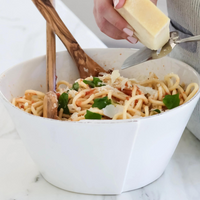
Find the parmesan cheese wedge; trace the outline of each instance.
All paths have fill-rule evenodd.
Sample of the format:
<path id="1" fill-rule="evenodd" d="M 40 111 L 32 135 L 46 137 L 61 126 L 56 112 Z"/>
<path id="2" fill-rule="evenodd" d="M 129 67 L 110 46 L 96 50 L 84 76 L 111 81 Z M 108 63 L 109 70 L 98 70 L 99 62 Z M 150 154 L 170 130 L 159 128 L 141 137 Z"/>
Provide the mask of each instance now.
<path id="1" fill-rule="evenodd" d="M 112 85 L 116 80 L 116 79 L 120 77 L 120 75 L 119 70 L 114 70 L 111 75 L 111 79 Z"/>
<path id="2" fill-rule="evenodd" d="M 126 1 L 123 7 L 119 9 L 116 9 L 125 20 L 132 26 L 135 31 L 135 34 L 141 43 L 142 43 L 147 47 L 153 50 L 157 50 L 164 46 L 168 41 L 169 39 L 169 27 L 170 19 L 163 13 L 149 0 L 126 0 Z"/>
<path id="3" fill-rule="evenodd" d="M 101 110 L 103 110 L 103 114 L 106 116 L 111 117 L 109 118 L 113 118 L 116 114 L 124 112 L 123 111 L 124 107 L 120 105 L 117 105 L 115 106 L 111 104 L 112 105 L 107 105 L 106 107 Z"/>
<path id="4" fill-rule="evenodd" d="M 150 87 L 146 87 L 139 85 L 136 86 L 140 89 L 141 92 L 145 94 L 149 94 L 153 96 L 156 92 L 156 90 L 155 90 Z"/>

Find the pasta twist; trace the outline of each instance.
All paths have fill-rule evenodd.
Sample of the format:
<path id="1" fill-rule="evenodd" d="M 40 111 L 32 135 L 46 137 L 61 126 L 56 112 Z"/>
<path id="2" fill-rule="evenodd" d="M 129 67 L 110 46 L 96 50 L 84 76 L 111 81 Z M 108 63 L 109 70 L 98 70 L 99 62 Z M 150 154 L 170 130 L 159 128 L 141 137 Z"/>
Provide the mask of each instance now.
<path id="1" fill-rule="evenodd" d="M 163 100 L 168 95 L 175 95 L 179 94 L 178 97 L 180 101 L 179 106 L 187 102 L 196 94 L 199 89 L 198 83 L 192 83 L 187 86 L 185 91 L 180 84 L 180 79 L 178 75 L 171 73 L 165 76 L 164 81 L 158 79 L 158 77 L 152 73 L 148 80 L 140 82 L 134 79 L 128 79 L 121 76 L 115 77 L 109 74 L 105 74 L 98 78 L 103 85 L 98 85 L 92 88 L 81 79 L 78 79 L 76 82 L 79 86 L 77 90 L 73 89 L 71 84 L 65 81 L 58 81 L 57 84 L 56 90 L 58 97 L 64 93 L 68 93 L 68 102 L 66 102 L 70 113 L 65 113 L 63 108 L 59 109 L 57 119 L 65 121 L 67 120 L 76 121 L 84 120 L 88 111 L 95 113 L 100 116 L 105 120 L 110 119 L 114 120 L 131 119 L 138 117 L 146 117 L 163 112 L 168 109 Z M 24 96 L 19 98 L 13 98 L 12 104 L 28 113 L 38 116 L 43 116 L 43 103 L 45 94 L 41 92 L 33 90 L 26 90 Z M 107 101 L 112 102 L 112 104 L 108 103 L 104 108 L 93 107 L 94 103 L 99 99 L 105 99 L 106 96 Z M 107 106 L 114 111 L 113 112 L 112 116 L 107 114 L 106 113 Z M 89 77 L 84 80 L 92 82 L 94 77 Z M 61 87 L 62 84 L 65 88 Z"/>

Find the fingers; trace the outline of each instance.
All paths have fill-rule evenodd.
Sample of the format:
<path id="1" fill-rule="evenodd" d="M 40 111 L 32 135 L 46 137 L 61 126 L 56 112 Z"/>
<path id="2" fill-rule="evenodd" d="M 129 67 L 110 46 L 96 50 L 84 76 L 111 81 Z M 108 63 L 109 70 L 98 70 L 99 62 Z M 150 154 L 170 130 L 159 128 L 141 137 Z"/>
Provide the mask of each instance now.
<path id="1" fill-rule="evenodd" d="M 133 36 L 134 32 L 133 28 L 126 22 L 126 20 L 121 17 L 119 13 L 114 10 L 112 6 L 110 6 L 106 9 L 108 10 L 104 13 L 104 18 L 110 23 L 114 26 L 119 30 L 126 33 L 127 34 L 129 35 L 127 36 Z"/>
<path id="2" fill-rule="evenodd" d="M 138 40 L 134 33 L 136 33 L 135 32 L 132 27 L 128 24 L 114 8 L 118 9 L 122 8 L 126 0 L 94 0 L 94 14 L 96 22 L 101 31 L 110 37 L 114 39 L 125 39 L 134 44 L 137 43 Z M 157 4 L 157 0 L 151 0 L 155 5 Z"/>
<path id="3" fill-rule="evenodd" d="M 117 10 L 118 9 L 122 8 L 126 0 L 113 0 L 114 6 Z"/>
<path id="4" fill-rule="evenodd" d="M 116 28 L 116 27 L 111 24 L 105 19 L 101 19 L 101 22 L 99 26 L 101 31 L 102 32 L 109 36 L 110 37 L 114 39 L 118 39 L 116 40 L 123 39 L 127 39 L 127 37 L 128 37 L 126 33 L 122 32 Z"/>
<path id="5" fill-rule="evenodd" d="M 135 44 L 137 41 L 138 40 L 134 38 L 134 31 L 130 25 L 126 22 L 114 8 L 113 5 L 113 0 L 96 0 L 94 1 L 95 5 L 94 10 L 94 14 L 96 22 L 99 27 L 101 31 L 110 37 L 114 39 L 126 39 L 130 42 Z M 117 7 L 119 6 L 123 6 L 125 0 L 116 0 L 115 3 L 118 2 L 116 5 Z"/>

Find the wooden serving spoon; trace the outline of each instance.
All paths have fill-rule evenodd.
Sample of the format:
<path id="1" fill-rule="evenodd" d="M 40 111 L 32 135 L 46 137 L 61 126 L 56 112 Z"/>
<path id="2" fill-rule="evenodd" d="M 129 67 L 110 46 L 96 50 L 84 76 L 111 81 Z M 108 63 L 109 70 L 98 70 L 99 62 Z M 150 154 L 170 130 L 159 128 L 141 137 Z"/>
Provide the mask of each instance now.
<path id="1" fill-rule="evenodd" d="M 54 119 L 58 118 L 57 117 L 57 113 L 58 103 L 57 96 L 55 92 L 56 82 L 56 48 L 55 35 L 49 24 L 47 22 L 46 27 L 46 35 L 47 41 L 46 39 L 47 44 L 46 49 L 46 66 L 47 64 L 46 73 L 46 82 L 47 92 L 44 98 L 43 109 L 43 117 Z M 54 0 L 51 0 L 51 1 L 54 6 Z"/>
<path id="2" fill-rule="evenodd" d="M 100 71 L 101 72 L 107 72 L 101 67 L 86 54 L 69 31 L 61 19 L 51 3 L 50 0 L 32 0 L 35 5 L 46 20 L 53 30 L 61 40 L 67 49 L 69 53 L 75 62 L 78 68 L 80 75 L 81 78 L 85 78 L 91 76 L 98 76 Z"/>

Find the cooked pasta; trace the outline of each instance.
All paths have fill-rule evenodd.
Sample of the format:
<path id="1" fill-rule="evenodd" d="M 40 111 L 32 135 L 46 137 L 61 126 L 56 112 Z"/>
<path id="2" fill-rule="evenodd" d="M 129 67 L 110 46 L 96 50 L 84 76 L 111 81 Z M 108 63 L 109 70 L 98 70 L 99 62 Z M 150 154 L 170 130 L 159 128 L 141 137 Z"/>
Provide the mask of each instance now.
<path id="1" fill-rule="evenodd" d="M 178 75 L 171 73 L 165 76 L 164 80 L 160 80 L 155 74 L 151 74 L 146 81 L 138 81 L 135 79 L 130 79 L 122 77 L 116 69 L 110 74 L 102 74 L 98 77 L 89 77 L 84 80 L 79 78 L 73 85 L 65 81 L 61 81 L 57 82 L 57 87 L 56 91 L 58 99 L 58 110 L 57 119 L 65 121 L 78 121 L 86 119 L 119 120 L 126 119 L 130 119 L 150 116 L 164 112 L 183 104 L 191 99 L 197 92 L 199 88 L 198 84 L 192 83 L 186 87 L 180 84 L 180 79 Z M 26 90 L 24 97 L 16 98 L 12 99 L 12 104 L 26 112 L 38 116 L 43 116 L 43 103 L 45 94 L 41 92 L 33 90 Z"/>

